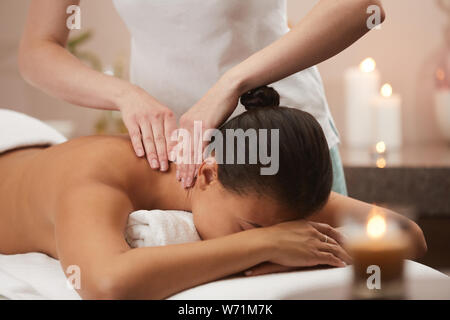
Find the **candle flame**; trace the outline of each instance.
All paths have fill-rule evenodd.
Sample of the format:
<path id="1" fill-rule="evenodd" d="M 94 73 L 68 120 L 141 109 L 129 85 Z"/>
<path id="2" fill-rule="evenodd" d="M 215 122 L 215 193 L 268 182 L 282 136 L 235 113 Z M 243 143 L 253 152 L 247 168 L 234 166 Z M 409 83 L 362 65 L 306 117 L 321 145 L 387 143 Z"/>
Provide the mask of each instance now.
<path id="1" fill-rule="evenodd" d="M 386 150 L 386 145 L 384 141 L 379 141 L 376 145 L 376 149 L 377 153 L 381 153 L 380 154 L 385 152 Z"/>
<path id="2" fill-rule="evenodd" d="M 377 158 L 376 165 L 379 168 L 385 168 L 386 166 L 386 159 L 383 157 L 382 157 L 378 159 Z"/>
<path id="3" fill-rule="evenodd" d="M 391 97 L 393 92 L 392 86 L 389 84 L 387 83 L 383 85 L 381 89 L 381 95 L 386 98 L 389 97 Z"/>
<path id="4" fill-rule="evenodd" d="M 370 58 L 367 58 L 361 62 L 359 67 L 361 71 L 368 73 L 372 72 L 374 71 L 376 67 L 376 63 L 374 59 L 369 57 Z"/>
<path id="5" fill-rule="evenodd" d="M 383 215 L 379 213 L 378 213 L 376 209 L 373 209 L 374 213 L 373 213 L 368 221 L 367 226 L 367 234 L 372 238 L 379 238 L 385 234 L 386 230 L 386 221 Z"/>

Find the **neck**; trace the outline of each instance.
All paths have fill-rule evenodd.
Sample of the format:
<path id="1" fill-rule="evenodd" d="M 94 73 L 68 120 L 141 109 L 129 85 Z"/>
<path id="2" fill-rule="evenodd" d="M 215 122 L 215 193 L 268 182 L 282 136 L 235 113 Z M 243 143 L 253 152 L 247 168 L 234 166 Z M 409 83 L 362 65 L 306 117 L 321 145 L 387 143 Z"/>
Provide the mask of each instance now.
<path id="1" fill-rule="evenodd" d="M 176 180 L 176 166 L 173 162 L 169 164 L 169 170 L 165 172 L 161 172 L 151 169 L 147 162 L 147 160 L 143 159 L 143 166 L 136 169 L 135 179 L 133 179 L 133 186 L 131 189 L 134 195 L 136 206 L 139 209 L 149 210 L 153 209 L 168 210 L 175 210 L 192 211 L 191 196 L 193 189 L 184 189 L 181 184 L 181 183 Z"/>

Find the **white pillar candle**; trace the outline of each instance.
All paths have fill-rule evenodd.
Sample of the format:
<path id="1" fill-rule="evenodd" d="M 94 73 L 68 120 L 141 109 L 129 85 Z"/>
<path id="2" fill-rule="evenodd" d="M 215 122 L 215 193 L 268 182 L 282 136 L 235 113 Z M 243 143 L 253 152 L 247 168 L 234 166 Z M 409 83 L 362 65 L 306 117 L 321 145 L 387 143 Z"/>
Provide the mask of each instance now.
<path id="1" fill-rule="evenodd" d="M 380 82 L 380 77 L 379 73 L 376 69 L 376 62 L 371 58 L 367 58 L 360 64 L 359 68 L 354 67 L 347 70 L 345 74 L 346 96 L 346 142 L 349 147 L 356 148 L 369 148 L 372 143 L 372 117 L 370 104 L 372 100 L 378 93 Z"/>
<path id="2" fill-rule="evenodd" d="M 382 141 L 384 143 L 386 150 L 395 150 L 401 148 L 402 144 L 401 106 L 401 97 L 397 94 L 392 94 L 392 88 L 389 84 L 385 84 L 381 89 L 381 94 L 372 99 L 372 112 L 374 120 L 374 131 L 373 144 L 376 144 Z"/>
<path id="3" fill-rule="evenodd" d="M 438 126 L 441 132 L 450 143 L 450 89 L 446 88 L 443 88 L 436 91 L 435 96 L 435 113 Z"/>

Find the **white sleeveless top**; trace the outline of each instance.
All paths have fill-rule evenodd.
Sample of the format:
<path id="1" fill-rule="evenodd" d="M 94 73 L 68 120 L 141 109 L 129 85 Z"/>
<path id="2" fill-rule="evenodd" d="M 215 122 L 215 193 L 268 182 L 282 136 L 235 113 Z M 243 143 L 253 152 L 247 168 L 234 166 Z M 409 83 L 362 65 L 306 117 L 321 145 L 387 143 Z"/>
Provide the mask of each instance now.
<path id="1" fill-rule="evenodd" d="M 114 0 L 115 6 L 128 27 L 132 37 L 130 74 L 132 82 L 145 90 L 172 110 L 179 117 L 197 102 L 217 81 L 226 71 L 275 41 L 288 32 L 286 0 Z M 330 148 L 337 144 L 339 140 L 327 103 L 321 78 L 318 69 L 314 66 L 275 83 L 271 84 L 278 92 L 281 98 L 280 104 L 301 109 L 310 113 L 318 120 L 324 131 Z M 240 104 L 232 116 L 245 111 Z"/>

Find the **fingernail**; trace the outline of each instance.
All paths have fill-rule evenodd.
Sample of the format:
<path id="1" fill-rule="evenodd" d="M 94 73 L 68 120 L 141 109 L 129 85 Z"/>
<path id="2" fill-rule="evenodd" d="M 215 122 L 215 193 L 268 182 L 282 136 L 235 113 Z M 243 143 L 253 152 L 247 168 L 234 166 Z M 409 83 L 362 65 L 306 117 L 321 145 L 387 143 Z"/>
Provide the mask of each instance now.
<path id="1" fill-rule="evenodd" d="M 153 159 L 151 162 L 151 166 L 153 169 L 157 169 L 159 167 L 158 162 L 157 160 Z"/>
<path id="2" fill-rule="evenodd" d="M 138 149 L 137 152 L 137 156 L 140 157 L 144 156 L 144 151 L 142 149 Z"/>
<path id="3" fill-rule="evenodd" d="M 190 176 L 187 180 L 187 184 L 186 182 L 187 187 L 190 187 L 192 183 L 192 179 Z"/>
<path id="4" fill-rule="evenodd" d="M 166 171 L 168 168 L 168 166 L 166 162 L 163 162 L 161 165 L 161 171 Z"/>
<path id="5" fill-rule="evenodd" d="M 249 276 L 253 274 L 253 271 L 251 270 L 249 270 L 244 273 L 246 274 L 244 275 Z"/>
<path id="6" fill-rule="evenodd" d="M 183 178 L 181 178 L 181 182 L 184 189 L 186 187 L 185 184 L 185 179 Z"/>
<path id="7" fill-rule="evenodd" d="M 176 170 L 176 177 L 177 181 L 180 181 L 180 174 L 179 170 Z"/>
<path id="8" fill-rule="evenodd" d="M 169 160 L 173 162 L 174 160 L 175 162 L 175 152 L 171 151 L 173 152 L 170 152 L 169 156 Z"/>

